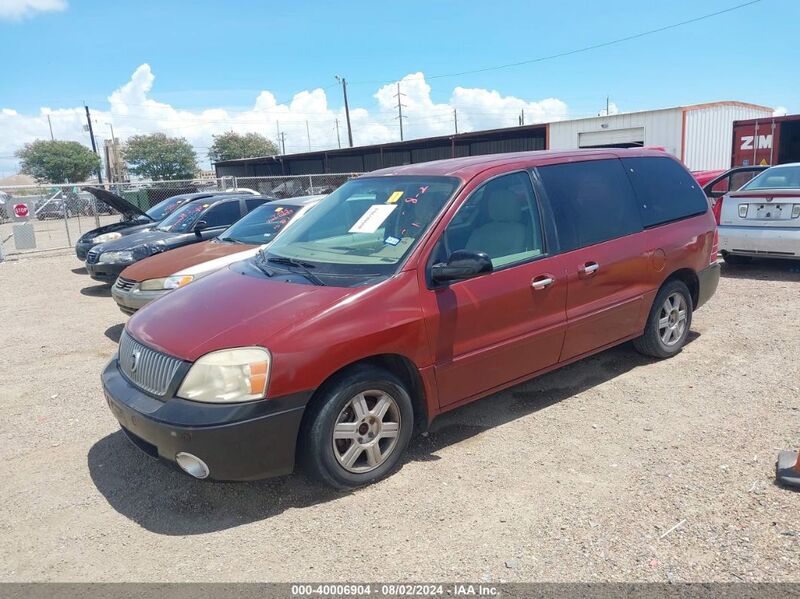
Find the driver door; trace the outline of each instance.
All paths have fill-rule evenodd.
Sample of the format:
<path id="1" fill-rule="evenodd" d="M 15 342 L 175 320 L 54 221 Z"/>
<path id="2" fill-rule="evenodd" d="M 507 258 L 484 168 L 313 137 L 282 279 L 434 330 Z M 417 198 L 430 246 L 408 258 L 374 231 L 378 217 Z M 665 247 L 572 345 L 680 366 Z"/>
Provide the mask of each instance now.
<path id="1" fill-rule="evenodd" d="M 566 317 L 566 269 L 559 256 L 549 256 L 538 204 L 527 172 L 516 172 L 491 179 L 471 193 L 451 220 L 428 260 L 428 271 L 433 263 L 446 261 L 447 256 L 458 250 L 484 252 L 492 259 L 493 271 L 470 279 L 437 286 L 429 282 L 423 293 L 423 308 L 434 357 L 434 367 L 441 406 L 456 404 L 522 379 L 557 362 L 564 340 Z"/>

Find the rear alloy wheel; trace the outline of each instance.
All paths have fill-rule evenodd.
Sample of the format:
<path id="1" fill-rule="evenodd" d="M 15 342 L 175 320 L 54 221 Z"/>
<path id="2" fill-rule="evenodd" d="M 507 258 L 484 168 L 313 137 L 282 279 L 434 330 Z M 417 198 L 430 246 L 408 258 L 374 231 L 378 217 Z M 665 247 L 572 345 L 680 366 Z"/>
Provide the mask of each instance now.
<path id="1" fill-rule="evenodd" d="M 412 434 L 414 418 L 411 399 L 402 382 L 389 371 L 368 365 L 361 365 L 352 368 L 328 382 L 310 404 L 304 420 L 298 444 L 309 474 L 320 482 L 342 489 L 351 489 L 372 483 L 391 473 L 399 463 Z"/>
<path id="2" fill-rule="evenodd" d="M 693 306 L 690 292 L 688 288 L 682 281 L 674 280 L 666 283 L 658 293 L 650 312 L 643 336 L 634 340 L 634 344 L 639 353 L 659 358 L 665 358 L 670 357 L 680 352 L 687 339 L 692 319 Z"/>

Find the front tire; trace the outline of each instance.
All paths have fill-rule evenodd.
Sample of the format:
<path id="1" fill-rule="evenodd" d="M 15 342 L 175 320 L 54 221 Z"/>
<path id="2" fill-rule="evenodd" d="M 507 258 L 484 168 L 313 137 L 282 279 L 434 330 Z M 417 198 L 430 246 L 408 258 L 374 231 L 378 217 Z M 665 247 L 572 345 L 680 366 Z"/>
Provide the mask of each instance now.
<path id="1" fill-rule="evenodd" d="M 674 356 L 681 351 L 687 339 L 692 320 L 693 306 L 691 294 L 686 284 L 679 280 L 672 280 L 663 285 L 656 296 L 645 326 L 644 335 L 634 340 L 634 347 L 642 354 L 658 358 L 666 358 Z"/>
<path id="2" fill-rule="evenodd" d="M 414 419 L 413 406 L 408 392 L 401 381 L 389 371 L 372 366 L 362 365 L 351 368 L 324 385 L 312 401 L 303 424 L 299 442 L 307 473 L 319 482 L 341 489 L 351 489 L 370 484 L 387 476 L 397 467 L 412 435 Z"/>

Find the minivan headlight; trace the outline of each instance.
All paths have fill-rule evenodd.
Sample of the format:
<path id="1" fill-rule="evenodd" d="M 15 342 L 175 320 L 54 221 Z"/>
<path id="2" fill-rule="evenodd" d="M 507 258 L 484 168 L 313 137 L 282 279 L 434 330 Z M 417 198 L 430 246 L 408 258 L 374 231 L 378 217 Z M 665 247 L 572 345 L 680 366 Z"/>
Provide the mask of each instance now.
<path id="1" fill-rule="evenodd" d="M 98 261 L 100 263 L 107 264 L 122 263 L 133 262 L 134 260 L 132 251 L 109 251 L 101 254 Z"/>
<path id="2" fill-rule="evenodd" d="M 269 378 L 271 359 L 270 351 L 257 347 L 247 347 L 215 351 L 201 357 L 193 364 L 183 381 L 177 394 L 181 398 L 200 402 L 223 403 L 241 402 L 260 399 L 265 396 Z"/>
<path id="3" fill-rule="evenodd" d="M 99 244 L 108 242 L 116 240 L 121 238 L 122 234 L 118 232 L 111 232 L 102 234 L 92 239 L 91 243 Z"/>

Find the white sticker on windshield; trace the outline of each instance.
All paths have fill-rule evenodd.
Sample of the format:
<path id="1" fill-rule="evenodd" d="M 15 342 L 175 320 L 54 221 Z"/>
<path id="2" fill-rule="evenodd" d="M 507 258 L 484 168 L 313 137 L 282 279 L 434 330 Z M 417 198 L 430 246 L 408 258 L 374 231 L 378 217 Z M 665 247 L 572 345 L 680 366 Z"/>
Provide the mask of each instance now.
<path id="1" fill-rule="evenodd" d="M 377 231 L 392 212 L 397 208 L 397 204 L 376 204 L 371 206 L 353 226 L 349 229 L 349 233 L 373 233 Z"/>

